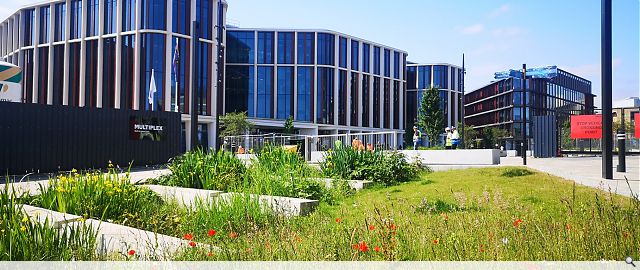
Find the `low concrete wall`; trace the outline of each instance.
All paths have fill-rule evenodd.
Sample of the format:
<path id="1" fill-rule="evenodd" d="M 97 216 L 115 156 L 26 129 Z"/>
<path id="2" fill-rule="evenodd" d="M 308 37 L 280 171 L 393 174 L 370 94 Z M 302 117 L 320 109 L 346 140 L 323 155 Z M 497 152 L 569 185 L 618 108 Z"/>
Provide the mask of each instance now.
<path id="1" fill-rule="evenodd" d="M 313 200 L 287 197 L 251 194 L 247 195 L 252 199 L 259 200 L 260 204 L 271 208 L 277 213 L 287 216 L 304 216 L 312 213 L 319 204 L 319 200 Z M 218 196 L 217 199 L 230 200 L 232 196 L 245 196 L 245 194 L 239 193 L 223 193 Z"/>
<path id="2" fill-rule="evenodd" d="M 223 193 L 222 191 L 208 190 L 188 188 L 177 187 L 157 185 L 143 185 L 142 187 L 148 188 L 161 196 L 165 199 L 172 200 L 176 200 L 180 205 L 187 206 L 193 206 L 196 201 L 200 201 L 204 203 L 211 202 L 214 198 Z"/>
<path id="3" fill-rule="evenodd" d="M 326 151 L 312 151 L 311 150 L 309 163 L 319 163 L 323 162 L 326 154 Z"/>
<path id="4" fill-rule="evenodd" d="M 327 188 L 331 188 L 333 185 L 334 181 L 345 181 L 350 187 L 351 188 L 357 191 L 367 188 L 373 185 L 373 181 L 363 180 L 344 180 L 328 178 L 315 178 L 317 179 L 312 179 L 321 183 L 324 183 Z"/>
<path id="5" fill-rule="evenodd" d="M 496 165 L 500 164 L 500 150 L 496 149 L 461 149 L 459 150 L 404 150 L 399 152 L 404 154 L 407 161 L 411 162 L 415 162 L 416 158 L 419 158 L 422 164 L 447 165 Z"/>

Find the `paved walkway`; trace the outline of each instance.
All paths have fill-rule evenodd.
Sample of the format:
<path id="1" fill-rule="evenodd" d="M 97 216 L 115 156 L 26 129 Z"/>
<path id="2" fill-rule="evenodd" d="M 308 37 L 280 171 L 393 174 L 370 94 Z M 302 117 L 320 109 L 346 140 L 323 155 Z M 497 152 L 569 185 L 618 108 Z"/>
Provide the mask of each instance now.
<path id="1" fill-rule="evenodd" d="M 617 173 L 615 168 L 618 163 L 618 158 L 614 155 L 614 172 L 612 180 L 602 179 L 602 172 L 601 157 L 574 157 L 552 158 L 527 158 L 527 167 L 554 175 L 563 178 L 574 181 L 579 184 L 611 191 L 620 195 L 631 196 L 631 194 L 640 194 L 640 156 L 636 156 L 626 157 L 626 173 Z M 522 157 L 503 157 L 501 160 L 501 166 L 522 165 Z M 625 175 L 628 180 L 628 184 L 625 179 Z"/>

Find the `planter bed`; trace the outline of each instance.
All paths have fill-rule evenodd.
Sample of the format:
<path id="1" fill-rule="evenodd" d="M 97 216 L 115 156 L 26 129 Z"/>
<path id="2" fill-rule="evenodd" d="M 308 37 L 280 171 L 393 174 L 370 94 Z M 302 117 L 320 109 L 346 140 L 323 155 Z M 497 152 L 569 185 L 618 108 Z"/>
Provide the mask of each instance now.
<path id="1" fill-rule="evenodd" d="M 212 199 L 223 193 L 222 191 L 208 190 L 188 188 L 177 187 L 173 186 L 153 185 L 144 185 L 143 187 L 148 188 L 167 200 L 174 200 L 183 206 L 189 207 L 194 205 L 196 201 L 208 202 Z"/>

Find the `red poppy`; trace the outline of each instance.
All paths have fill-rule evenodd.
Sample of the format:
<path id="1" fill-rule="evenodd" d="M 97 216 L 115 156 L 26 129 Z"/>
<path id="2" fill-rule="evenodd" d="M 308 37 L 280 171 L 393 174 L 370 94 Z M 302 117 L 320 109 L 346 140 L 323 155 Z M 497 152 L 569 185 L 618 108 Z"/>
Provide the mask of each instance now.
<path id="1" fill-rule="evenodd" d="M 237 238 L 238 234 L 236 232 L 232 232 L 229 234 L 230 238 Z"/>
<path id="2" fill-rule="evenodd" d="M 381 250 L 382 249 L 378 246 L 377 245 L 374 249 L 375 252 L 380 252 Z"/>
<path id="3" fill-rule="evenodd" d="M 192 241 L 191 241 L 187 244 L 191 247 L 196 247 L 196 243 Z"/>
<path id="4" fill-rule="evenodd" d="M 193 239 L 193 235 L 191 234 L 186 234 L 182 237 L 186 240 L 191 241 Z"/>
<path id="5" fill-rule="evenodd" d="M 513 224 L 514 226 L 515 227 L 519 227 L 520 225 L 523 221 L 520 219 L 516 219 L 518 220 L 515 220 Z"/>
<path id="6" fill-rule="evenodd" d="M 208 252 L 207 255 L 209 257 L 213 256 L 215 254 L 212 252 Z"/>
<path id="7" fill-rule="evenodd" d="M 368 229 L 371 230 L 375 230 L 376 227 L 373 225 L 369 225 Z"/>
<path id="8" fill-rule="evenodd" d="M 128 255 L 131 256 L 135 255 L 136 251 L 135 253 L 135 250 L 132 249 L 128 251 Z"/>
<path id="9" fill-rule="evenodd" d="M 433 242 L 434 245 L 437 245 L 439 243 L 439 239 L 434 239 Z"/>
<path id="10" fill-rule="evenodd" d="M 570 224 L 566 224 L 565 227 L 568 231 L 569 230 L 572 228 Z"/>
<path id="11" fill-rule="evenodd" d="M 484 244 L 480 244 L 479 248 L 480 252 L 485 252 L 484 246 L 485 248 Z"/>
<path id="12" fill-rule="evenodd" d="M 362 252 L 366 252 L 368 251 L 368 247 L 364 241 L 363 241 L 361 242 L 360 242 L 359 246 L 359 250 Z"/>
<path id="13" fill-rule="evenodd" d="M 397 228 L 398 227 L 394 224 L 391 224 L 390 228 L 393 230 L 396 230 Z"/>
<path id="14" fill-rule="evenodd" d="M 341 218 L 337 218 L 335 219 L 336 223 L 341 223 L 342 221 L 342 219 Z"/>
<path id="15" fill-rule="evenodd" d="M 216 230 L 210 229 L 208 232 L 208 236 L 211 237 L 215 236 L 216 232 L 217 234 Z"/>
<path id="16" fill-rule="evenodd" d="M 358 244 L 354 244 L 353 243 L 352 248 L 357 250 L 359 247 L 359 245 Z"/>

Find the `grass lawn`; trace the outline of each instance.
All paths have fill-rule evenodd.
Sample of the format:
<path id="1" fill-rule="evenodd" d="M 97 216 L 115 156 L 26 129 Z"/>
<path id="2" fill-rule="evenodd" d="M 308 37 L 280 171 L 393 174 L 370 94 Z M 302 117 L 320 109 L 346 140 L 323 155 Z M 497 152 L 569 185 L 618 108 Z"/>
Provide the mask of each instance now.
<path id="1" fill-rule="evenodd" d="M 205 245 L 186 251 L 179 259 L 216 260 L 602 260 L 623 260 L 627 256 L 640 257 L 640 205 L 636 200 L 581 186 L 575 186 L 572 182 L 543 173 L 528 171 L 513 167 L 458 170 L 425 174 L 418 180 L 390 187 L 380 187 L 360 192 L 343 200 L 337 205 L 321 204 L 318 210 L 310 216 L 290 219 L 270 219 L 259 224 L 247 223 L 244 233 L 231 237 L 224 228 L 199 228 L 193 233 L 198 241 L 222 248 L 219 252 Z M 214 229 L 222 232 L 208 237 L 206 231 Z"/>

